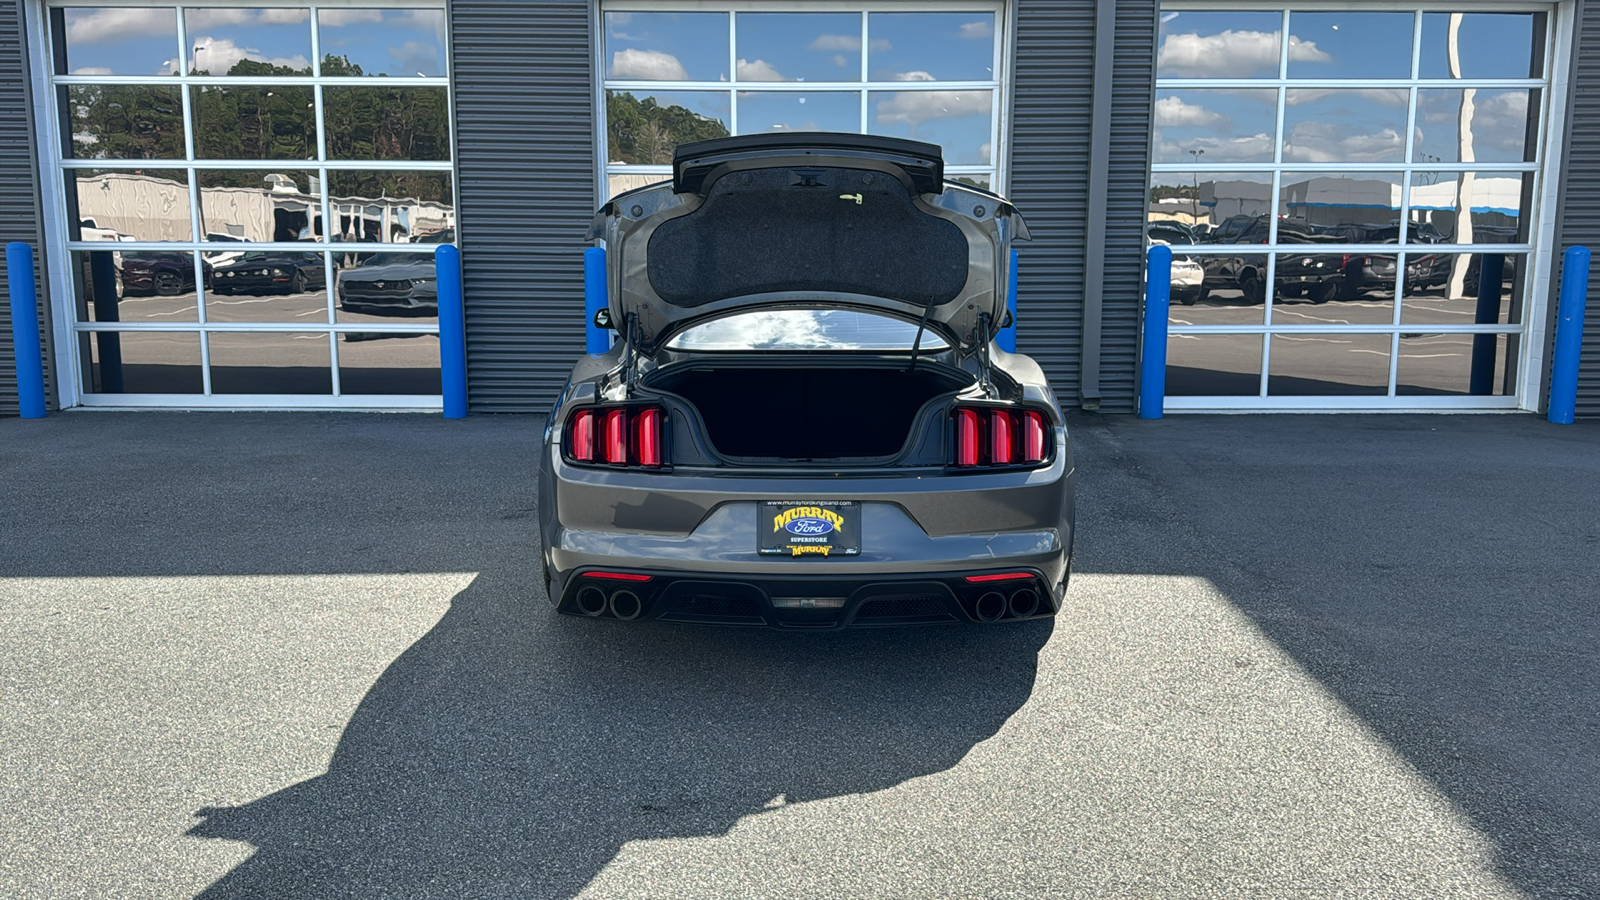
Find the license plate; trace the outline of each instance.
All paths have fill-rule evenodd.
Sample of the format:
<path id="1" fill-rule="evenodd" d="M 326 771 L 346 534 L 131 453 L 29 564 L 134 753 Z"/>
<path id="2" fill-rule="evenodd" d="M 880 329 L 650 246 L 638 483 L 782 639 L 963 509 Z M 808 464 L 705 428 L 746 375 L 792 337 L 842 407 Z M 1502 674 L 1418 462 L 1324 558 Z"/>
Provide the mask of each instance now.
<path id="1" fill-rule="evenodd" d="M 814 556 L 822 558 L 859 555 L 861 546 L 861 510 L 859 501 L 796 500 L 792 501 L 764 501 L 760 503 L 757 528 L 758 536 L 758 552 L 763 555 L 794 557 Z"/>

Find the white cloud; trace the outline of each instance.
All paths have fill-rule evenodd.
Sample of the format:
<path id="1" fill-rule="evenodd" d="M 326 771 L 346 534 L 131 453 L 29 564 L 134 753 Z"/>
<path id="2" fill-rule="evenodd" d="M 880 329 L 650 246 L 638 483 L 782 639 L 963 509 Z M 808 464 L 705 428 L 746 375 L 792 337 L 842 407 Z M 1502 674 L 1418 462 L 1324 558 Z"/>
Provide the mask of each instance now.
<path id="1" fill-rule="evenodd" d="M 788 80 L 773 66 L 760 58 L 751 62 L 741 58 L 737 60 L 737 76 L 740 80 L 770 82 L 776 82 Z"/>
<path id="2" fill-rule="evenodd" d="M 1177 142 L 1158 140 L 1156 159 L 1163 161 L 1193 161 L 1189 151 L 1202 150 L 1205 163 L 1222 162 L 1267 162 L 1273 159 L 1273 137 L 1265 132 L 1253 135 L 1226 137 L 1200 137 Z"/>
<path id="3" fill-rule="evenodd" d="M 988 164 L 991 160 L 991 154 L 992 148 L 990 142 L 984 142 L 980 147 L 979 155 L 982 162 Z"/>
<path id="4" fill-rule="evenodd" d="M 991 21 L 982 20 L 972 22 L 964 23 L 960 26 L 959 33 L 962 38 L 973 39 L 989 38 L 993 32 Z"/>
<path id="5" fill-rule="evenodd" d="M 236 64 L 242 60 L 249 60 L 297 69 L 309 69 L 310 63 L 303 54 L 290 57 L 267 57 L 255 48 L 238 46 L 233 40 L 202 36 L 194 39 L 194 52 L 192 58 L 192 68 L 198 71 L 207 71 L 214 75 L 225 74 Z M 170 61 L 163 66 L 171 66 Z"/>
<path id="6" fill-rule="evenodd" d="M 1158 56 L 1158 65 L 1163 73 L 1187 77 L 1241 77 L 1251 75 L 1265 69 L 1276 69 L 1279 59 L 1279 32 L 1241 31 L 1227 30 L 1215 35 L 1183 34 L 1170 34 L 1162 41 Z M 1332 57 L 1313 42 L 1300 40 L 1291 35 L 1289 53 L 1292 62 L 1330 62 Z"/>
<path id="7" fill-rule="evenodd" d="M 1374 133 L 1360 132 L 1346 124 L 1324 121 L 1309 121 L 1296 124 L 1285 139 L 1284 160 L 1294 162 L 1335 163 L 1398 161 L 1403 157 L 1404 137 L 1393 129 L 1385 128 Z"/>
<path id="8" fill-rule="evenodd" d="M 633 17 L 633 13 L 629 12 L 607 12 L 606 17 L 607 25 L 626 25 L 630 23 Z"/>
<path id="9" fill-rule="evenodd" d="M 1155 101 L 1154 116 L 1156 126 L 1189 127 L 1211 127 L 1228 124 L 1229 118 L 1201 105 L 1185 103 L 1179 96 L 1166 96 Z"/>
<path id="10" fill-rule="evenodd" d="M 383 11 L 374 9 L 325 9 L 319 11 L 319 21 L 321 25 L 331 27 L 345 26 L 354 24 L 379 23 L 383 21 Z"/>
<path id="11" fill-rule="evenodd" d="M 849 60 L 842 54 L 836 54 L 831 58 L 837 67 L 845 67 L 849 65 Z"/>
<path id="12" fill-rule="evenodd" d="M 253 9 L 237 8 L 206 8 L 187 10 L 186 28 L 190 31 L 229 25 L 244 25 L 248 24 L 279 25 L 298 24 L 309 20 L 309 11 L 305 9 L 285 8 Z"/>
<path id="13" fill-rule="evenodd" d="M 304 9 L 284 8 L 267 8 L 259 10 L 257 21 L 262 24 L 296 24 L 309 20 L 309 11 Z"/>
<path id="14" fill-rule="evenodd" d="M 660 51 L 629 48 L 614 53 L 612 64 L 612 77 L 620 79 L 689 81 L 688 73 L 676 56 Z"/>
<path id="15" fill-rule="evenodd" d="M 424 74 L 438 74 L 442 71 L 438 45 L 425 41 L 406 41 L 398 47 L 390 47 L 387 52 L 397 61 L 399 74 L 408 76 L 413 73 Z"/>
<path id="16" fill-rule="evenodd" d="M 1291 89 L 1286 92 L 1287 103 L 1291 106 L 1309 103 L 1328 98 L 1347 98 L 1363 100 L 1380 105 L 1405 107 L 1408 102 L 1408 91 L 1404 89 L 1382 89 L 1316 88 L 1314 89 Z"/>
<path id="17" fill-rule="evenodd" d="M 928 72 L 920 70 L 900 73 L 893 73 L 893 80 L 904 82 L 931 82 L 937 80 L 935 76 Z"/>
<path id="18" fill-rule="evenodd" d="M 858 52 L 861 47 L 860 37 L 856 35 L 843 35 L 825 34 L 819 36 L 808 45 L 809 49 L 820 51 L 841 51 Z M 891 43 L 884 39 L 875 39 L 870 42 L 870 48 L 875 51 L 885 51 L 893 48 Z"/>
<path id="19" fill-rule="evenodd" d="M 982 114 L 987 115 L 991 111 L 992 95 L 987 91 L 899 91 L 878 102 L 875 119 L 879 125 L 904 124 L 913 128 L 922 123 L 938 119 Z"/>
<path id="20" fill-rule="evenodd" d="M 148 36 L 176 36 L 175 13 L 170 9 L 126 8 L 111 7 L 85 12 L 71 9 L 66 10 L 66 37 L 70 43 L 81 44 Z"/>
<path id="21" fill-rule="evenodd" d="M 80 76 L 92 76 L 109 75 L 114 74 L 112 69 L 107 67 L 92 67 L 82 67 L 71 70 L 70 74 Z"/>

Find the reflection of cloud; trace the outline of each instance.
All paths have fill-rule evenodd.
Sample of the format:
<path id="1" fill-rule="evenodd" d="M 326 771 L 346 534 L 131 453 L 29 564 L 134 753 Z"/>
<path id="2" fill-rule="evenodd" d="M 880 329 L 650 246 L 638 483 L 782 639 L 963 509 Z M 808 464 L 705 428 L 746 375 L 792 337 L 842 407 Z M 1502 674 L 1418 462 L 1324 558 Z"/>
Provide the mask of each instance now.
<path id="1" fill-rule="evenodd" d="M 989 91 L 900 91 L 878 102 L 875 122 L 881 125 L 904 124 L 914 128 L 919 124 L 936 119 L 989 114 L 993 102 Z"/>
<path id="2" fill-rule="evenodd" d="M 989 20 L 982 20 L 964 23 L 960 26 L 959 33 L 962 38 L 971 39 L 987 38 L 993 35 L 992 24 Z"/>
<path id="3" fill-rule="evenodd" d="M 1176 142 L 1158 140 L 1157 159 L 1170 161 L 1183 160 L 1187 161 L 1191 150 L 1203 150 L 1206 163 L 1222 162 L 1270 161 L 1273 157 L 1273 136 L 1263 133 L 1225 138 L 1202 137 Z"/>
<path id="4" fill-rule="evenodd" d="M 109 75 L 114 74 L 112 69 L 107 67 L 82 67 L 71 70 L 70 75 L 87 76 Z"/>
<path id="5" fill-rule="evenodd" d="M 193 68 L 199 71 L 207 71 L 214 75 L 224 74 L 243 59 L 296 69 L 309 69 L 310 63 L 302 54 L 291 57 L 267 57 L 255 48 L 240 47 L 232 40 L 204 36 L 194 39 Z M 166 65 L 172 65 L 170 60 Z"/>
<path id="6" fill-rule="evenodd" d="M 433 74 L 441 71 L 438 47 L 432 43 L 421 41 L 407 41 L 398 47 L 392 47 L 388 49 L 389 54 L 397 60 L 399 71 L 404 75 L 415 73 Z"/>
<path id="7" fill-rule="evenodd" d="M 66 10 L 66 36 L 69 42 L 80 44 L 147 36 L 175 36 L 176 26 L 174 12 L 170 9 L 126 8 L 104 8 L 90 11 Z"/>
<path id="8" fill-rule="evenodd" d="M 841 35 L 825 34 L 819 36 L 808 45 L 810 49 L 820 51 L 843 51 L 858 52 L 861 47 L 860 37 L 856 35 Z M 884 39 L 875 39 L 870 42 L 870 48 L 875 51 L 885 51 L 892 48 L 891 42 Z"/>
<path id="9" fill-rule="evenodd" d="M 842 54 L 836 54 L 831 58 L 837 67 L 846 67 L 849 63 L 848 59 Z"/>
<path id="10" fill-rule="evenodd" d="M 633 17 L 632 12 L 607 12 L 606 17 L 607 25 L 626 25 L 630 23 Z"/>
<path id="11" fill-rule="evenodd" d="M 1475 146 L 1479 148 L 1492 147 L 1516 156 L 1524 149 L 1529 112 L 1528 94 L 1525 90 L 1496 93 L 1479 90 L 1476 94 L 1471 128 Z M 1444 148 L 1452 157 L 1457 154 L 1457 124 L 1461 100 L 1461 90 L 1420 91 L 1418 113 L 1421 123 L 1445 126 L 1439 136 L 1448 146 Z M 1423 140 L 1423 130 L 1419 126 L 1417 139 L 1420 146 Z"/>
<path id="12" fill-rule="evenodd" d="M 1195 33 L 1167 35 L 1161 44 L 1158 56 L 1158 65 L 1164 72 L 1187 77 L 1237 77 L 1248 76 L 1264 69 L 1276 70 L 1279 59 L 1279 32 L 1243 31 L 1226 30 L 1219 34 L 1203 36 Z M 1296 62 L 1330 62 L 1332 57 L 1313 43 L 1290 36 L 1289 60 Z"/>
<path id="13" fill-rule="evenodd" d="M 786 80 L 776 68 L 761 58 L 750 62 L 740 57 L 737 61 L 737 76 L 740 80 L 759 81 L 782 81 Z"/>
<path id="14" fill-rule="evenodd" d="M 186 10 L 186 28 L 191 31 L 219 26 L 252 24 L 275 25 L 299 24 L 308 20 L 309 13 L 306 9 L 286 8 L 253 9 L 235 8 L 206 8 Z"/>
<path id="15" fill-rule="evenodd" d="M 365 23 L 378 23 L 383 21 L 384 14 L 382 10 L 370 9 L 324 9 L 319 11 L 319 21 L 322 26 L 335 27 Z"/>
<path id="16" fill-rule="evenodd" d="M 1154 104 L 1155 125 L 1160 126 L 1178 126 L 1201 127 L 1226 126 L 1229 122 L 1228 117 L 1197 104 L 1188 104 L 1176 95 L 1159 98 Z"/>
<path id="17" fill-rule="evenodd" d="M 935 76 L 928 72 L 919 70 L 901 73 L 893 73 L 893 80 L 905 82 L 930 82 L 936 80 Z"/>
<path id="18" fill-rule="evenodd" d="M 1386 106 L 1407 106 L 1409 93 L 1406 89 L 1385 89 L 1373 88 L 1363 89 L 1333 88 L 1327 89 L 1321 88 L 1303 89 L 1289 89 L 1286 93 L 1286 101 L 1291 106 L 1309 103 L 1328 98 L 1346 98 L 1363 100 Z"/>
<path id="19" fill-rule="evenodd" d="M 676 56 L 660 51 L 629 48 L 617 52 L 613 55 L 612 76 L 619 79 L 631 78 L 641 80 L 689 80 L 687 71 Z"/>
<path id="20" fill-rule="evenodd" d="M 991 146 L 990 142 L 984 142 L 980 147 L 979 156 L 980 154 L 980 160 L 984 163 L 989 163 L 991 160 Z"/>
<path id="21" fill-rule="evenodd" d="M 1283 159 L 1294 162 L 1373 162 L 1401 159 L 1404 147 L 1404 138 L 1393 129 L 1386 128 L 1374 133 L 1363 133 L 1346 124 L 1326 121 L 1309 121 L 1296 124 L 1286 137 Z"/>

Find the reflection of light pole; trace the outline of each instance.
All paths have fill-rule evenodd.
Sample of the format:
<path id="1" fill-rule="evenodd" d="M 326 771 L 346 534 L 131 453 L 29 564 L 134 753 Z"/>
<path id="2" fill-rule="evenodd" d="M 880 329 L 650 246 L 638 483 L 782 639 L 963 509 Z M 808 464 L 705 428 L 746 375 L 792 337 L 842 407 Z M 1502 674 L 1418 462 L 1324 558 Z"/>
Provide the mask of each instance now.
<path id="1" fill-rule="evenodd" d="M 1193 180 L 1192 211 L 1192 225 L 1198 225 L 1198 170 L 1192 172 Z M 1205 152 L 1204 149 L 1190 149 L 1189 152 L 1193 158 L 1196 168 L 1198 165 L 1198 159 Z"/>

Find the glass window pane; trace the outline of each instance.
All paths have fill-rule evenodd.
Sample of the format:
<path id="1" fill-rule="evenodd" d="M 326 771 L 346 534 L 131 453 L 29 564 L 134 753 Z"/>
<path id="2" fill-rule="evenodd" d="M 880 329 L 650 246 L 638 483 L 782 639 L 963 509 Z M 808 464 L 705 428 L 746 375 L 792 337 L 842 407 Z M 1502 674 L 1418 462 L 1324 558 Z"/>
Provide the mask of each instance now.
<path id="1" fill-rule="evenodd" d="M 1202 335 L 1176 334 L 1169 336 L 1166 376 L 1166 393 L 1170 396 L 1258 396 L 1260 392 L 1260 376 L 1263 337 L 1259 334 L 1241 335 Z"/>
<path id="2" fill-rule="evenodd" d="M 1265 223 L 1271 209 L 1271 173 L 1224 173 L 1197 171 L 1188 172 L 1160 172 L 1152 174 L 1147 214 L 1151 239 L 1174 245 L 1221 242 L 1234 243 L 1249 239 L 1259 243 L 1266 235 L 1246 237 L 1246 232 L 1257 222 Z"/>
<path id="3" fill-rule="evenodd" d="M 386 251 L 368 255 L 340 268 L 336 275 L 337 321 L 342 323 L 363 322 L 394 324 L 436 324 L 438 320 L 437 285 L 435 259 L 432 253 Z"/>
<path id="4" fill-rule="evenodd" d="M 1192 305 L 1184 305 L 1185 294 L 1181 292 L 1173 297 L 1178 307 L 1171 312 L 1173 324 L 1248 325 L 1261 325 L 1265 323 L 1265 311 L 1267 256 L 1263 254 L 1238 255 L 1196 254 L 1182 254 L 1200 264 L 1203 270 L 1201 291 Z"/>
<path id="5" fill-rule="evenodd" d="M 141 85 L 73 85 L 64 88 L 72 131 L 66 152 L 67 157 L 97 159 L 182 159 L 185 155 L 182 102 L 178 87 Z"/>
<path id="6" fill-rule="evenodd" d="M 340 335 L 338 354 L 342 395 L 437 395 L 442 393 L 439 338 L 432 334 L 356 333 L 347 332 Z"/>
<path id="7" fill-rule="evenodd" d="M 203 390 L 199 333 L 192 332 L 96 332 L 87 335 L 87 367 L 84 388 L 87 393 L 114 394 L 202 394 Z"/>
<path id="8" fill-rule="evenodd" d="M 861 16 L 854 13 L 740 13 L 737 18 L 737 76 L 739 81 L 761 81 L 859 82 L 861 77 L 860 50 Z"/>
<path id="9" fill-rule="evenodd" d="M 915 346 L 928 351 L 948 349 L 948 344 L 938 336 L 920 330 L 915 322 L 850 310 L 791 309 L 739 313 L 718 318 L 689 328 L 670 339 L 667 346 L 672 349 L 704 351 L 779 350 L 854 350 L 909 351 Z"/>
<path id="10" fill-rule="evenodd" d="M 287 332 L 253 333 L 211 332 L 208 336 L 213 394 L 332 394 L 329 336 L 324 332 L 291 333 Z"/>
<path id="11" fill-rule="evenodd" d="M 907 138 L 938 144 L 943 148 L 945 162 L 954 165 L 987 165 L 992 163 L 992 124 L 993 92 L 989 90 L 952 91 L 917 91 L 872 92 L 869 98 L 871 113 L 869 133 Z"/>
<path id="12" fill-rule="evenodd" d="M 1163 14 L 1157 63 L 1157 76 L 1161 78 L 1224 78 L 1277 77 L 1280 65 L 1282 16 L 1275 12 L 1211 12 L 1179 11 Z"/>
<path id="13" fill-rule="evenodd" d="M 1280 217 L 1279 242 L 1300 244 L 1338 242 L 1351 243 L 1381 243 L 1386 241 L 1374 238 L 1373 230 L 1398 223 L 1403 181 L 1400 173 L 1367 172 L 1353 173 L 1321 173 L 1285 172 L 1281 179 L 1278 213 Z"/>
<path id="14" fill-rule="evenodd" d="M 731 117 L 729 93 L 723 92 L 653 92 L 643 97 L 624 91 L 606 91 L 608 145 L 608 158 L 611 163 L 671 165 L 674 148 L 679 144 L 728 136 Z"/>
<path id="15" fill-rule="evenodd" d="M 235 159 L 316 160 L 318 142 L 313 92 L 310 87 L 241 85 L 192 87 L 192 110 L 195 132 L 195 153 L 197 159 Z"/>
<path id="16" fill-rule="evenodd" d="M 727 13 L 606 12 L 604 16 L 606 57 L 605 79 L 611 80 L 644 81 L 729 81 L 729 17 Z"/>
<path id="17" fill-rule="evenodd" d="M 1404 137 L 1409 99 L 1408 90 L 1401 88 L 1339 89 L 1304 88 L 1287 90 L 1287 105 L 1284 118 L 1284 161 L 1301 163 L 1384 162 L 1404 160 Z"/>
<path id="18" fill-rule="evenodd" d="M 1164 90 L 1157 91 L 1154 110 L 1153 159 L 1157 162 L 1177 162 L 1215 165 L 1231 162 L 1271 162 L 1274 156 L 1277 92 L 1272 90 Z"/>
<path id="19" fill-rule="evenodd" d="M 327 129 L 329 160 L 448 161 L 451 157 L 448 93 L 445 87 L 398 87 L 328 86 L 323 89 L 324 119 Z"/>
<path id="20" fill-rule="evenodd" d="M 311 36 L 308 10 L 291 8 L 212 8 L 186 10 L 185 28 L 190 47 L 190 69 L 192 74 L 220 76 L 311 76 Z"/>
<path id="21" fill-rule="evenodd" d="M 1412 253 L 1407 255 L 1407 276 L 1401 319 L 1403 323 L 1467 325 L 1474 324 L 1521 324 L 1523 308 L 1522 276 L 1527 270 L 1527 254 L 1480 254 Z"/>
<path id="22" fill-rule="evenodd" d="M 445 57 L 445 15 L 443 11 L 426 9 L 394 10 L 343 8 L 318 10 L 319 46 L 322 54 L 321 74 L 325 76 L 443 76 L 448 73 Z"/>
<path id="23" fill-rule="evenodd" d="M 197 171 L 200 188 L 200 211 L 203 240 L 224 243 L 240 240 L 252 242 L 296 242 L 321 240 L 321 185 L 315 173 L 298 170 L 257 170 L 219 169 Z M 219 261 L 215 255 L 230 252 L 219 250 L 206 256 L 216 265 Z"/>
<path id="24" fill-rule="evenodd" d="M 191 251 L 107 251 L 72 252 L 72 271 L 76 277 L 75 290 L 79 321 L 108 322 L 198 322 L 195 259 Z M 201 278 L 209 278 L 208 267 Z"/>
<path id="25" fill-rule="evenodd" d="M 1401 334 L 1396 389 L 1397 395 L 1449 395 L 1507 396 L 1515 393 L 1515 336 L 1503 334 Z"/>
<path id="26" fill-rule="evenodd" d="M 1520 78 L 1543 77 L 1542 45 L 1544 38 L 1544 14 L 1535 13 L 1425 13 L 1423 17 L 1422 40 L 1419 76 L 1423 78 Z M 1453 59 L 1450 49 L 1451 30 L 1456 31 L 1456 49 Z"/>
<path id="27" fill-rule="evenodd" d="M 1271 337 L 1268 389 L 1269 396 L 1386 395 L 1387 391 L 1391 337 L 1387 334 L 1280 334 Z"/>
<path id="28" fill-rule="evenodd" d="M 869 18 L 869 77 L 874 81 L 994 81 L 995 18 L 993 13 L 918 13 L 870 13 Z"/>
<path id="29" fill-rule="evenodd" d="M 290 323 L 324 323 L 328 321 L 325 260 L 322 252 L 278 251 L 250 251 L 231 255 L 235 258 L 212 265 L 210 283 L 207 289 L 206 308 L 208 322 Z"/>
<path id="30" fill-rule="evenodd" d="M 1414 143 L 1414 162 L 1451 163 L 1465 159 L 1477 162 L 1528 162 L 1534 159 L 1540 92 L 1524 90 L 1457 89 L 1431 90 L 1419 90 L 1416 139 Z"/>
<path id="31" fill-rule="evenodd" d="M 1529 209 L 1532 197 L 1532 173 L 1414 172 L 1411 193 L 1411 220 L 1426 229 L 1428 239 L 1446 243 L 1523 243 L 1528 241 Z"/>
<path id="32" fill-rule="evenodd" d="M 1303 326 L 1357 324 L 1388 324 L 1393 321 L 1396 257 L 1390 254 L 1307 253 L 1279 253 L 1276 264 L 1276 290 L 1271 319 L 1273 325 Z"/>
<path id="33" fill-rule="evenodd" d="M 1409 78 L 1413 41 L 1414 15 L 1409 12 L 1346 12 L 1292 12 L 1290 18 L 1290 47 L 1288 78 Z"/>
<path id="34" fill-rule="evenodd" d="M 187 241 L 191 236 L 187 173 L 183 170 L 148 169 L 140 172 L 91 169 L 71 169 L 66 174 L 71 180 L 69 201 L 76 201 L 77 240 L 140 241 Z"/>
<path id="35" fill-rule="evenodd" d="M 410 171 L 386 170 L 372 171 L 328 170 L 329 202 L 336 227 L 335 239 L 344 242 L 411 244 L 428 235 L 435 235 L 454 226 L 452 175 L 447 171 L 414 170 Z"/>
<path id="36" fill-rule="evenodd" d="M 608 199 L 613 198 L 624 192 L 670 180 L 672 175 L 665 173 L 645 173 L 624 172 L 607 174 Z"/>
<path id="37" fill-rule="evenodd" d="M 83 75 L 177 75 L 181 70 L 175 11 L 169 8 L 113 7 L 107 8 L 75 7 L 57 10 L 57 30 L 64 36 L 65 60 L 58 60 L 58 74 Z"/>
<path id="38" fill-rule="evenodd" d="M 968 185 L 985 190 L 992 190 L 990 176 L 986 174 L 953 174 L 946 171 L 946 181 Z"/>
<path id="39" fill-rule="evenodd" d="M 739 134 L 769 133 L 783 131 L 822 131 L 860 133 L 860 94 L 856 92 L 739 92 Z"/>

